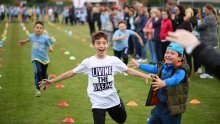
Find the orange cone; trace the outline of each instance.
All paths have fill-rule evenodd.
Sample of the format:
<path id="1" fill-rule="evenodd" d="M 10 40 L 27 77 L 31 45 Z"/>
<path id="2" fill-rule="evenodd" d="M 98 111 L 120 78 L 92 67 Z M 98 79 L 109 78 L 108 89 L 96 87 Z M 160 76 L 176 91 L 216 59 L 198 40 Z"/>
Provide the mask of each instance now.
<path id="1" fill-rule="evenodd" d="M 76 122 L 72 119 L 74 118 L 66 118 L 62 121 L 68 123 L 73 123 Z"/>
<path id="2" fill-rule="evenodd" d="M 64 88 L 64 85 L 60 84 L 58 84 L 57 83 L 56 88 L 61 89 L 59 88 Z"/>
<path id="3" fill-rule="evenodd" d="M 51 74 L 50 73 L 49 78 L 55 78 L 57 76 L 55 74 Z"/>
<path id="4" fill-rule="evenodd" d="M 129 101 L 131 102 L 127 103 L 127 106 L 132 106 L 133 107 L 139 105 L 135 102 L 133 101 Z"/>
<path id="5" fill-rule="evenodd" d="M 65 50 L 65 48 L 60 48 L 60 51 L 64 52 Z"/>
<path id="6" fill-rule="evenodd" d="M 82 38 L 81 41 L 82 42 L 86 42 L 86 39 Z"/>
<path id="7" fill-rule="evenodd" d="M 62 102 L 58 103 L 58 106 L 62 107 L 66 107 L 70 105 L 68 103 L 64 101 L 65 102 Z"/>
<path id="8" fill-rule="evenodd" d="M 200 104 L 200 101 L 196 99 L 194 99 L 190 101 L 190 104 Z"/>

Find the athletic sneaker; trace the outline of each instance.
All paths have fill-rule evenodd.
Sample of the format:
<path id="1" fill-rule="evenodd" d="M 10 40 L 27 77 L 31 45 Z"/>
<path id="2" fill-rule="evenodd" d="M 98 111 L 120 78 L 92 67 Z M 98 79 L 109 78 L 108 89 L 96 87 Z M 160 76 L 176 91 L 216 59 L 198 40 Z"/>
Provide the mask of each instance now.
<path id="1" fill-rule="evenodd" d="M 125 72 L 123 72 L 124 76 L 128 76 L 129 75 Z"/>
<path id="2" fill-rule="evenodd" d="M 35 94 L 36 97 L 40 97 L 41 95 L 41 93 L 38 89 Z"/>
<path id="3" fill-rule="evenodd" d="M 137 62 L 142 63 L 143 62 L 147 62 L 147 59 L 138 59 Z"/>
<path id="4" fill-rule="evenodd" d="M 200 78 L 205 79 L 209 79 L 207 78 L 212 79 L 213 79 L 213 76 L 209 75 L 210 74 L 202 73 L 204 74 L 200 75 Z"/>

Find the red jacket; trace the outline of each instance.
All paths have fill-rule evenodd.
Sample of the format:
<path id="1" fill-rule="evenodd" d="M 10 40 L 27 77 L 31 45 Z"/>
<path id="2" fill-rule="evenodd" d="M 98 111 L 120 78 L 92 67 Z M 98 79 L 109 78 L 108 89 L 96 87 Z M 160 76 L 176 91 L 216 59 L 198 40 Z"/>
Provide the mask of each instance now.
<path id="1" fill-rule="evenodd" d="M 160 38 L 161 40 L 165 40 L 165 38 L 168 33 L 168 32 L 172 31 L 172 23 L 170 19 L 163 19 L 161 22 L 161 27 L 160 34 Z"/>

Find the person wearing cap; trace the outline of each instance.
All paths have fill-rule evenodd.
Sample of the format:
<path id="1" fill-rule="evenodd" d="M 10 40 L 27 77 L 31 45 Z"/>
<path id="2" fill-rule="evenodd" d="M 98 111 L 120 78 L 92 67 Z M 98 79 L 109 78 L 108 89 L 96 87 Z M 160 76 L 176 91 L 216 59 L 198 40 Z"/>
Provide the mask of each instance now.
<path id="1" fill-rule="evenodd" d="M 164 62 L 162 63 L 158 63 L 157 66 L 152 65 L 148 64 L 140 64 L 133 59 L 130 65 L 132 65 L 139 68 L 139 69 L 149 73 L 152 73 L 152 76 L 153 80 L 151 86 L 146 103 L 146 106 L 151 106 L 156 105 L 154 109 L 152 109 L 151 114 L 151 115 L 148 119 L 148 124 L 180 124 L 182 115 L 185 112 L 186 108 L 186 104 L 188 96 L 189 82 L 188 77 L 189 73 L 189 66 L 188 66 L 183 58 L 183 54 L 184 50 L 181 46 L 175 43 L 171 43 L 167 48 L 164 57 Z"/>

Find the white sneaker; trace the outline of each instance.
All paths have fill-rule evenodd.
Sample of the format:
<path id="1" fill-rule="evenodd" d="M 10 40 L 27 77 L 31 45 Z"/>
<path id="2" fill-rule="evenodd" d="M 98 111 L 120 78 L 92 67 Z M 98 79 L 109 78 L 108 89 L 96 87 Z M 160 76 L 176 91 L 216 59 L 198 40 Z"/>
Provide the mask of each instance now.
<path id="1" fill-rule="evenodd" d="M 147 59 L 142 59 L 142 62 L 147 62 Z"/>
<path id="2" fill-rule="evenodd" d="M 124 72 L 123 71 L 124 76 L 128 76 L 128 74 Z"/>
<path id="3" fill-rule="evenodd" d="M 40 97 L 41 95 L 41 94 L 40 90 L 37 90 L 35 94 L 36 97 Z"/>
<path id="4" fill-rule="evenodd" d="M 139 60 L 135 60 L 140 63 L 141 61 L 142 63 L 142 59 L 137 59 Z"/>
<path id="5" fill-rule="evenodd" d="M 137 62 L 142 63 L 143 62 L 147 62 L 147 59 L 138 59 Z"/>
<path id="6" fill-rule="evenodd" d="M 202 69 L 200 67 L 197 71 L 197 73 L 201 74 L 202 73 Z"/>
<path id="7" fill-rule="evenodd" d="M 213 79 L 213 76 L 212 76 L 208 74 L 204 73 L 205 74 L 200 75 L 200 78 L 205 79 L 209 79 L 207 78 L 212 79 Z"/>
<path id="8" fill-rule="evenodd" d="M 207 74 L 209 79 L 213 79 L 213 76 L 212 76 L 208 74 Z"/>

